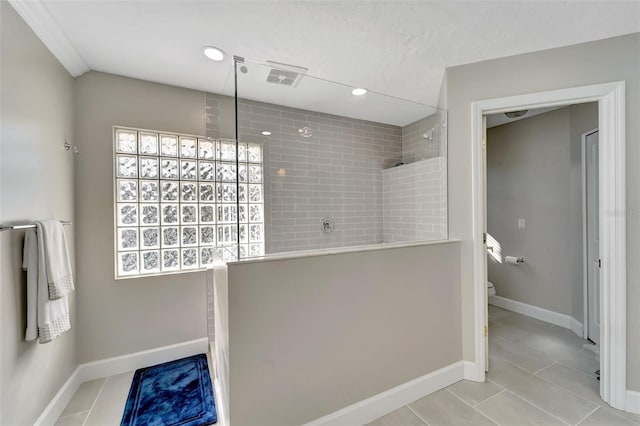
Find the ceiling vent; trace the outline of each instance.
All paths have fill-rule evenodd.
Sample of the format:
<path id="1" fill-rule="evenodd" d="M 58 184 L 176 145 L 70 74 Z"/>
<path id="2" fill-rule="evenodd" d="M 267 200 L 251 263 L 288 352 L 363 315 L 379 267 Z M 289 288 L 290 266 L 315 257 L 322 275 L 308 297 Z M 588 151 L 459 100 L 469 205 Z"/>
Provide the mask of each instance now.
<path id="1" fill-rule="evenodd" d="M 271 61 L 267 61 L 267 63 L 271 68 L 266 80 L 268 83 L 277 84 L 283 86 L 296 87 L 304 75 L 309 69 L 305 68 L 292 65 L 279 63 Z"/>

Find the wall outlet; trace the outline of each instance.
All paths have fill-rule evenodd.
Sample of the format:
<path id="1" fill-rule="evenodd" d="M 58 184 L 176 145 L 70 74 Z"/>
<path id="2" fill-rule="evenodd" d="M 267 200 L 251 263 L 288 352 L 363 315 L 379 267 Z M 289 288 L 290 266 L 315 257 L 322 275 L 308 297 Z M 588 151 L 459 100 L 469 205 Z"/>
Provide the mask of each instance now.
<path id="1" fill-rule="evenodd" d="M 526 220 L 524 219 L 518 219 L 518 229 L 526 229 Z"/>

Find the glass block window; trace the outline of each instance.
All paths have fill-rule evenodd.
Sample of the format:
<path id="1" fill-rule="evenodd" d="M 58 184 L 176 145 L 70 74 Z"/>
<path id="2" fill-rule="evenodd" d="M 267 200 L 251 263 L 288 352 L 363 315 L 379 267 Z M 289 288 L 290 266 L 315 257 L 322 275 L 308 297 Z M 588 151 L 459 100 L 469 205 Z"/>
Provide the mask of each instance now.
<path id="1" fill-rule="evenodd" d="M 264 255 L 264 212 L 262 146 L 258 144 L 239 144 L 237 154 L 235 140 L 213 140 L 190 135 L 173 134 L 146 130 L 114 127 L 116 278 L 187 271 L 209 267 L 213 262 L 214 249 L 224 259 L 228 261 Z"/>

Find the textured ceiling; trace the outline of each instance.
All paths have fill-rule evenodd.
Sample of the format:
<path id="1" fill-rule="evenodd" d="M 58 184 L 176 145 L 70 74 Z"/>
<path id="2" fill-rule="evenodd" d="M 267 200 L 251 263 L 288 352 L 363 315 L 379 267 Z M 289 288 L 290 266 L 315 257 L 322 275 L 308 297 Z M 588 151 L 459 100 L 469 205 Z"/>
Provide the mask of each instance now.
<path id="1" fill-rule="evenodd" d="M 51 0 L 43 3 L 89 69 L 190 88 L 228 94 L 232 88 L 232 60 L 216 63 L 203 58 L 200 48 L 205 45 L 216 45 L 231 55 L 239 55 L 256 62 L 274 61 L 306 67 L 312 75 L 431 105 L 438 105 L 445 68 L 449 66 L 584 42 L 640 31 L 640 2 L 636 1 L 473 1 L 469 2 L 453 1 L 284 2 L 280 1 L 73 1 Z"/>

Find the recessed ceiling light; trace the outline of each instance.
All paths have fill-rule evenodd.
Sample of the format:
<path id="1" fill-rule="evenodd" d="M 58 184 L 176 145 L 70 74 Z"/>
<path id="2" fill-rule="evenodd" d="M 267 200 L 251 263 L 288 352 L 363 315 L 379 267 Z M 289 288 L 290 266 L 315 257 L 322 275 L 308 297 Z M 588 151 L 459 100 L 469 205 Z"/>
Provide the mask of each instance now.
<path id="1" fill-rule="evenodd" d="M 365 95 L 368 91 L 367 89 L 363 88 L 355 88 L 352 90 L 352 94 L 355 96 L 360 96 Z"/>
<path id="2" fill-rule="evenodd" d="M 272 133 L 269 131 L 262 131 L 261 134 L 265 136 L 270 136 Z"/>
<path id="3" fill-rule="evenodd" d="M 222 61 L 225 57 L 225 53 L 220 49 L 216 47 L 210 46 L 206 46 L 202 48 L 204 55 L 208 58 L 214 61 Z"/>

